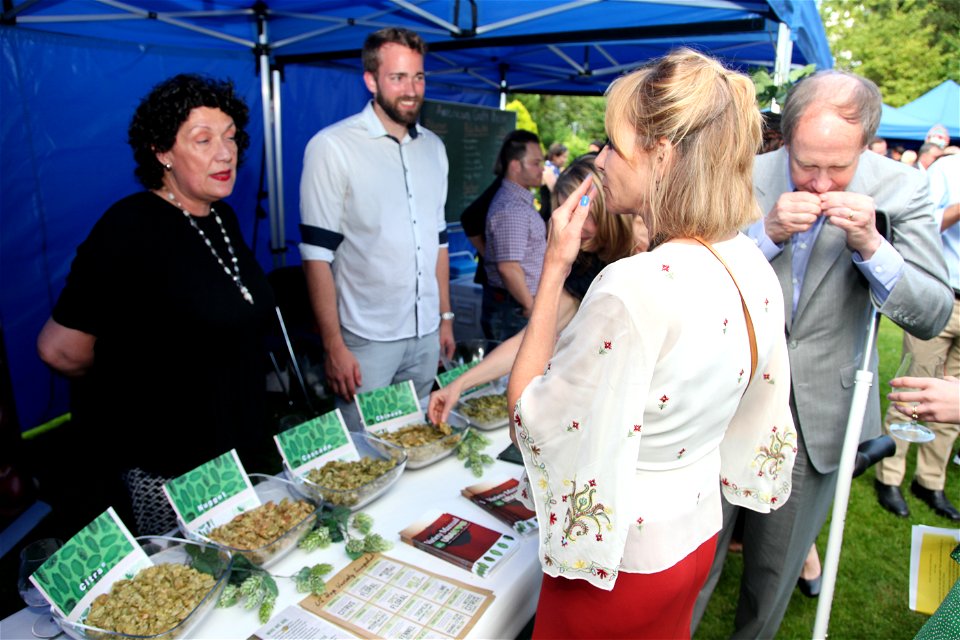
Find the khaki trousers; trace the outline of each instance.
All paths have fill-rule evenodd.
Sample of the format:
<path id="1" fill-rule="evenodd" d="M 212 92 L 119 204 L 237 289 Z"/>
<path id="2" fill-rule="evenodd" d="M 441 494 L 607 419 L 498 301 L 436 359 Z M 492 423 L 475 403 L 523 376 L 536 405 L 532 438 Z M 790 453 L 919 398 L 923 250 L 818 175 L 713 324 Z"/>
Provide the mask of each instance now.
<path id="1" fill-rule="evenodd" d="M 960 377 L 960 300 L 955 300 L 950 320 L 942 333 L 929 341 L 919 340 L 904 332 L 903 353 L 913 353 L 913 366 L 910 375 L 939 377 L 945 374 Z M 935 433 L 935 440 L 919 445 L 915 478 L 921 486 L 931 490 L 944 490 L 946 471 L 953 445 L 960 432 L 960 425 L 942 423 L 926 422 L 927 426 Z M 904 479 L 907 453 L 910 443 L 894 438 L 897 445 L 896 454 L 880 461 L 876 466 L 876 477 L 882 484 L 899 486 Z M 891 402 L 884 420 L 884 432 L 889 433 L 889 424 L 910 419 L 895 408 Z"/>

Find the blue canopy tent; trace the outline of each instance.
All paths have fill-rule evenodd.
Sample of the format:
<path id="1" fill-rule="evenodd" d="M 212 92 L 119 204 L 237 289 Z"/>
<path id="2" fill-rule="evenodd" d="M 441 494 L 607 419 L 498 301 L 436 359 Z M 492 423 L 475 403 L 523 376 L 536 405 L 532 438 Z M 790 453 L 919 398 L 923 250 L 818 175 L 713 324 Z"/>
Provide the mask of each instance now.
<path id="1" fill-rule="evenodd" d="M 929 123 L 928 128 L 936 124 L 941 124 L 946 127 L 952 140 L 960 139 L 960 85 L 951 79 L 946 81 L 909 103 L 899 108 L 899 112 Z"/>
<path id="2" fill-rule="evenodd" d="M 923 141 L 928 130 L 934 123 L 911 116 L 896 108 L 883 104 L 882 109 L 880 125 L 877 132 L 879 136 L 890 139 Z"/>
<path id="3" fill-rule="evenodd" d="M 251 150 L 231 198 L 247 237 L 265 266 L 295 260 L 296 217 L 284 213 L 297 210 L 302 151 L 309 137 L 321 127 L 360 109 L 368 95 L 360 80 L 359 48 L 368 33 L 389 24 L 413 28 L 429 41 L 427 98 L 496 106 L 506 92 L 598 94 L 619 74 L 680 44 L 700 48 L 739 68 L 769 67 L 781 74 L 810 62 L 827 69 L 833 64 L 815 5 L 805 0 L 575 0 L 566 2 L 553 0 L 187 0 L 5 0 L 0 21 L 0 127 L 2 215 L 0 219 L 0 317 L 20 424 L 27 430 L 46 423 L 67 411 L 67 385 L 47 370 L 35 354 L 34 341 L 62 286 L 76 247 L 109 204 L 139 188 L 132 175 L 132 157 L 125 141 L 127 124 L 137 102 L 157 81 L 184 70 L 231 78 L 251 106 Z"/>

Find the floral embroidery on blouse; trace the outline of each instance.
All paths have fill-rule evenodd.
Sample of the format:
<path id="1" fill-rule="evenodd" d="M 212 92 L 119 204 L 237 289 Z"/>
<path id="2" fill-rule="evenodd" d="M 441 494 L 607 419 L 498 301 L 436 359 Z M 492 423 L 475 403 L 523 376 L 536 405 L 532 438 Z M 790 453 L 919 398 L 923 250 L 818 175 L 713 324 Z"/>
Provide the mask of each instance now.
<path id="1" fill-rule="evenodd" d="M 599 353 L 601 355 L 608 353 L 612 348 L 612 341 L 602 341 L 603 346 L 600 348 Z"/>
<path id="2" fill-rule="evenodd" d="M 564 537 L 569 541 L 573 541 L 577 538 L 585 535 L 595 528 L 597 532 L 597 541 L 602 541 L 601 528 L 611 529 L 612 525 L 609 517 L 610 509 L 601 502 L 595 502 L 597 489 L 595 480 L 589 480 L 578 492 L 575 487 L 569 495 L 571 499 L 567 501 L 568 505 L 564 530 Z M 605 521 L 605 526 L 601 521 Z"/>
<path id="3" fill-rule="evenodd" d="M 745 371 L 742 367 L 739 372 L 737 381 L 738 383 L 742 382 Z"/>
<path id="4" fill-rule="evenodd" d="M 767 312 L 769 311 L 769 299 L 767 298 L 765 298 L 764 303 L 764 311 Z"/>
<path id="5" fill-rule="evenodd" d="M 723 324 L 722 331 L 725 335 L 726 334 L 729 321 L 726 317 L 723 321 Z"/>
<path id="6" fill-rule="evenodd" d="M 660 397 L 658 406 L 662 411 L 669 400 L 669 397 L 665 394 Z"/>
<path id="7" fill-rule="evenodd" d="M 769 384 L 775 384 L 775 380 L 771 375 L 770 373 L 764 373 L 763 376 L 763 380 Z"/>
<path id="8" fill-rule="evenodd" d="M 678 459 L 682 457 L 686 452 L 686 449 L 682 447 L 680 451 L 678 451 L 677 456 Z"/>
<path id="9" fill-rule="evenodd" d="M 636 521 L 637 528 L 638 530 L 642 530 L 642 528 L 644 520 L 642 517 L 638 517 Z"/>
<path id="10" fill-rule="evenodd" d="M 761 444 L 754 459 L 754 465 L 757 469 L 757 477 L 764 477 L 765 473 L 770 475 L 773 479 L 778 479 L 788 451 L 794 454 L 798 451 L 795 432 L 791 430 L 782 431 L 776 426 L 772 426 L 768 444 Z"/>
<path id="11" fill-rule="evenodd" d="M 661 272 L 666 274 L 666 277 L 673 279 L 674 275 L 670 270 L 670 265 L 666 264 L 662 264 L 661 268 Z"/>
<path id="12" fill-rule="evenodd" d="M 631 429 L 627 431 L 627 437 L 633 437 L 640 434 L 642 429 L 642 426 L 638 424 L 634 424 Z"/>
<path id="13" fill-rule="evenodd" d="M 564 528 L 560 537 L 560 548 L 566 548 L 573 539 L 573 535 L 581 536 L 589 531 L 589 522 L 596 525 L 596 534 L 600 534 L 602 527 L 609 530 L 613 529 L 609 516 L 613 511 L 601 503 L 594 503 L 594 497 L 597 490 L 595 480 L 584 484 L 582 491 L 577 492 L 574 487 L 570 494 L 561 495 L 562 502 L 568 504 Z M 540 458 L 540 450 L 532 441 L 531 436 L 517 417 L 517 437 L 530 448 L 536 470 L 540 476 L 540 486 L 543 491 L 542 502 L 550 516 L 550 523 L 555 525 L 556 517 L 552 507 L 557 501 L 549 485 L 549 475 L 546 466 Z M 562 572 L 594 575 L 604 580 L 615 581 L 619 572 L 619 567 L 610 567 L 601 565 L 593 561 L 587 562 L 581 559 L 568 564 L 546 552 L 543 557 L 543 565 L 549 567 L 558 566 Z M 543 546 L 549 549 L 554 532 L 548 527 L 542 530 Z M 606 525 L 601 525 L 601 519 L 606 520 Z M 566 480 L 564 484 L 574 484 Z"/>
<path id="14" fill-rule="evenodd" d="M 578 421 L 572 421 L 570 425 L 566 427 L 567 432 L 575 431 L 579 431 L 580 429 L 580 425 Z"/>

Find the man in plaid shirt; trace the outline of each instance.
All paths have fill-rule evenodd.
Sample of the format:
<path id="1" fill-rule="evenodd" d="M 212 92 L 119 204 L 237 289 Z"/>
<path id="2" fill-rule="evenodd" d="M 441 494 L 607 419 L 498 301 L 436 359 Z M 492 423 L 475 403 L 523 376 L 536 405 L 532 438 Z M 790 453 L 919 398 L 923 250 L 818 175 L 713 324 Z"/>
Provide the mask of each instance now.
<path id="1" fill-rule="evenodd" d="M 485 333 L 490 339 L 502 341 L 512 336 L 525 326 L 531 312 L 540 277 L 546 244 L 546 225 L 534 206 L 534 195 L 531 190 L 541 185 L 544 157 L 537 135 L 523 130 L 515 130 L 505 137 L 497 162 L 497 173 L 503 177 L 502 185 L 492 200 L 485 226 L 485 265 L 489 283 L 484 289 L 481 322 Z"/>

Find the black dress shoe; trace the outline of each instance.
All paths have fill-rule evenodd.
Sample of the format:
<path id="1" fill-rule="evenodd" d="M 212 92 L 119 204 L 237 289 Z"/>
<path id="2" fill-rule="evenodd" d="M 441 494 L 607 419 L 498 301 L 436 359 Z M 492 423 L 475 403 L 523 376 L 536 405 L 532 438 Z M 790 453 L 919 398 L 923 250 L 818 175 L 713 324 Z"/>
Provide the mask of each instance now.
<path id="1" fill-rule="evenodd" d="M 821 583 L 822 573 L 821 575 L 809 580 L 799 577 L 797 584 L 802 594 L 809 598 L 815 598 L 820 594 L 821 588 Z"/>
<path id="2" fill-rule="evenodd" d="M 909 517 L 910 512 L 899 486 L 887 485 L 875 479 L 874 483 L 878 501 L 881 506 L 899 517 Z"/>
<path id="3" fill-rule="evenodd" d="M 928 489 L 920 485 L 915 478 L 911 484 L 911 492 L 929 506 L 939 515 L 956 522 L 960 520 L 960 512 L 946 497 L 944 491 Z"/>

